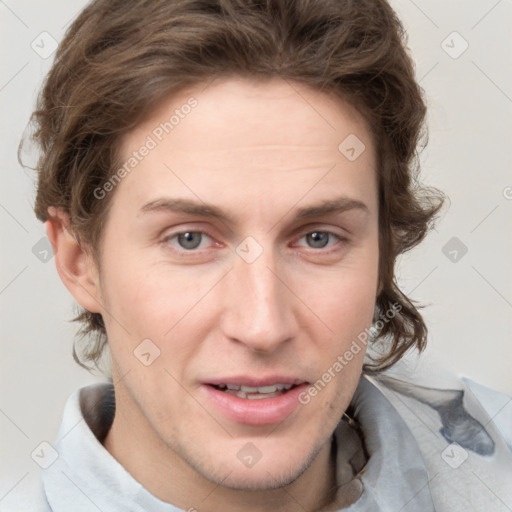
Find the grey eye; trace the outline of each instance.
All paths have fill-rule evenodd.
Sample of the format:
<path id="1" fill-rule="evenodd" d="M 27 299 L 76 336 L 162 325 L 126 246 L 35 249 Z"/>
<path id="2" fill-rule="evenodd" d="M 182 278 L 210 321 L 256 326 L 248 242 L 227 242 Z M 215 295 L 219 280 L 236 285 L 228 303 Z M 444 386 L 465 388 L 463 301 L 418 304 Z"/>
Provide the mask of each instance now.
<path id="1" fill-rule="evenodd" d="M 178 242 L 182 248 L 187 249 L 193 249 L 197 248 L 200 244 L 202 239 L 203 234 L 199 232 L 187 232 L 176 235 Z"/>
<path id="2" fill-rule="evenodd" d="M 323 248 L 328 244 L 330 234 L 326 232 L 313 232 L 306 235 L 307 244 L 315 248 Z"/>

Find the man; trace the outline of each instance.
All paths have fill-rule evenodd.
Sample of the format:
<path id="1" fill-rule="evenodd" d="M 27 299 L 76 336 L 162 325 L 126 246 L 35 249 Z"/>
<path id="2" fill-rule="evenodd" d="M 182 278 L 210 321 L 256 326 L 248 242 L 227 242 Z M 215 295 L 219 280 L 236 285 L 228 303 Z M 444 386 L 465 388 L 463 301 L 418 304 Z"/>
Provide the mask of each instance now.
<path id="1" fill-rule="evenodd" d="M 112 382 L 83 389 L 70 397 L 55 447 L 59 458 L 42 472 L 42 487 L 23 510 L 224 510 L 357 510 L 492 510 L 511 506 L 512 456 L 506 443 L 508 432 L 495 426 L 467 383 L 458 380 L 446 390 L 428 382 L 409 384 L 396 364 L 410 348 L 423 349 L 427 332 L 420 313 L 393 282 L 396 256 L 421 242 L 443 199 L 437 191 L 413 188 L 413 161 L 426 109 L 404 46 L 401 25 L 385 1 L 148 1 L 94 1 L 79 15 L 60 46 L 34 115 L 41 150 L 36 215 L 46 223 L 60 278 L 82 308 L 83 333 L 92 335 L 78 359 L 84 364 L 99 363 L 106 350 L 110 354 Z M 475 482 L 492 487 L 492 493 L 482 493 Z"/>

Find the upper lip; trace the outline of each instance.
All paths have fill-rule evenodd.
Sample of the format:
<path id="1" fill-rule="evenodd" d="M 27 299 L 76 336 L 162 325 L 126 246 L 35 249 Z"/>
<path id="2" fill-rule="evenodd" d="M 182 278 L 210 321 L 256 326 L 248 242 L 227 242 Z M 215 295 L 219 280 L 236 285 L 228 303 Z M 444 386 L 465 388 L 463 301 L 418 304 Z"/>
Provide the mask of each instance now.
<path id="1" fill-rule="evenodd" d="M 263 377 L 252 377 L 245 375 L 241 376 L 236 376 L 224 377 L 209 379 L 204 381 L 204 384 L 217 386 L 223 384 L 228 384 L 251 387 L 257 387 L 270 386 L 276 384 L 284 384 L 299 385 L 307 382 L 303 379 L 289 376 L 279 375 Z"/>

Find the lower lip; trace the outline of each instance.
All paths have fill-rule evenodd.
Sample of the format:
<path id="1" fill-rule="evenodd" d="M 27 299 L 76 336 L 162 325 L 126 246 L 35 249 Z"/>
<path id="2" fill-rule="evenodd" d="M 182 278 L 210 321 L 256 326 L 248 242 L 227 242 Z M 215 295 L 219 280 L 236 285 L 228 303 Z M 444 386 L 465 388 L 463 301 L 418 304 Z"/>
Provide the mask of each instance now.
<path id="1" fill-rule="evenodd" d="M 238 423 L 254 425 L 264 425 L 273 424 L 282 421 L 301 405 L 298 399 L 299 394 L 307 388 L 308 384 L 304 383 L 293 388 L 281 395 L 276 397 L 252 400 L 248 399 L 242 399 L 219 390 L 209 385 L 202 385 L 201 388 L 206 394 L 207 398 L 214 406 L 218 410 L 230 420 Z"/>

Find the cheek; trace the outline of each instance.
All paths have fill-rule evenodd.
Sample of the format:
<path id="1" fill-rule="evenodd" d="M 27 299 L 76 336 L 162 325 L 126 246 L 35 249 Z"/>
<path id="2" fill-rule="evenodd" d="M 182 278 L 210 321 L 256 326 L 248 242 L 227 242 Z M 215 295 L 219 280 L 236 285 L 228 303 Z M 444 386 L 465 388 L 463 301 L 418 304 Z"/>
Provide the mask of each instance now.
<path id="1" fill-rule="evenodd" d="M 130 368 L 134 369 L 137 373 L 145 371 L 134 356 L 143 340 L 149 339 L 160 351 L 158 358 L 151 365 L 152 369 L 157 370 L 161 367 L 168 368 L 173 375 L 186 367 L 186 362 L 195 356 L 200 348 L 200 341 L 206 337 L 212 325 L 209 319 L 215 311 L 208 293 L 218 279 L 216 272 L 202 272 L 200 276 L 189 269 L 172 268 L 164 263 L 156 263 L 142 259 L 126 260 L 110 267 L 105 277 L 105 307 L 111 314 L 106 320 L 112 356 L 125 371 Z"/>
<path id="2" fill-rule="evenodd" d="M 171 328 L 193 305 L 203 293 L 203 286 L 199 279 L 191 279 L 187 272 L 182 269 L 172 269 L 168 266 L 138 259 L 139 260 L 126 260 L 110 267 L 105 283 L 105 293 L 108 305 L 115 317 L 115 312 L 141 334 L 159 333 L 159 337 Z M 148 333 L 143 333 L 139 329 L 149 329 Z"/>
<path id="3" fill-rule="evenodd" d="M 371 266 L 366 268 L 355 268 L 345 267 L 332 272 L 318 274 L 297 282 L 297 289 L 302 290 L 300 297 L 311 310 L 331 331 L 332 335 L 342 340 L 356 336 L 361 330 L 370 325 L 373 317 L 377 290 L 377 271 Z"/>

